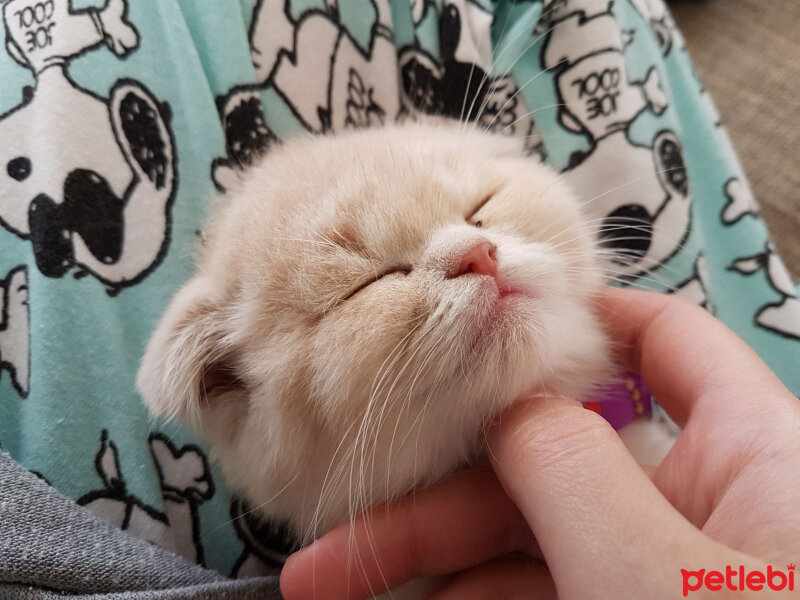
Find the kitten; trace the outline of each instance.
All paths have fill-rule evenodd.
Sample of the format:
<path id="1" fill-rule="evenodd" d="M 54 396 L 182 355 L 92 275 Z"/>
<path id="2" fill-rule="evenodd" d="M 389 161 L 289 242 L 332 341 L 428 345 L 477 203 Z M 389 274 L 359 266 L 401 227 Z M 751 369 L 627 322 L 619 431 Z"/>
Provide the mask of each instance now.
<path id="1" fill-rule="evenodd" d="M 300 542 L 307 543 L 359 511 L 431 483 L 478 459 L 484 425 L 520 396 L 547 392 L 581 398 L 612 372 L 608 342 L 591 309 L 591 298 L 603 281 L 591 231 L 572 193 L 557 174 L 523 155 L 519 142 L 445 121 L 404 124 L 331 136 L 290 140 L 253 166 L 210 223 L 196 276 L 175 296 L 149 344 L 138 377 L 138 388 L 152 413 L 187 422 L 210 441 L 230 486 L 270 520 L 287 523 Z"/>

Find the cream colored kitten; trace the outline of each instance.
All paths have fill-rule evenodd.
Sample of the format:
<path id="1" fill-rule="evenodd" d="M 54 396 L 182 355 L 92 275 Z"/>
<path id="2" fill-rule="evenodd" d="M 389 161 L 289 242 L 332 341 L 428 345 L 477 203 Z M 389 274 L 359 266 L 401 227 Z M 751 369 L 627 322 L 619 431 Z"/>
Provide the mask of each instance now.
<path id="1" fill-rule="evenodd" d="M 581 397 L 611 373 L 607 340 L 591 310 L 590 298 L 602 281 L 590 231 L 570 190 L 554 172 L 523 156 L 518 142 L 486 134 L 464 126 L 444 122 L 400 125 L 327 137 L 295 139 L 276 149 L 248 172 L 241 186 L 210 222 L 207 242 L 195 277 L 177 294 L 149 344 L 138 378 L 138 387 L 152 413 L 187 421 L 210 441 L 230 486 L 268 517 L 289 523 L 302 542 L 310 541 L 362 509 L 436 481 L 480 456 L 483 425 L 521 396 L 545 392 Z"/>

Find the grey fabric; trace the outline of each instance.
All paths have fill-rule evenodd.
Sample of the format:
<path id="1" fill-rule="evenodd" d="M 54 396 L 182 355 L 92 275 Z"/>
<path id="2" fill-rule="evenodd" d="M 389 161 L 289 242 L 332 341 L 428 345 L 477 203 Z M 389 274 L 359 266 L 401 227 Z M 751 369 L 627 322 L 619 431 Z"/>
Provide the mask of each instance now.
<path id="1" fill-rule="evenodd" d="M 266 600 L 281 598 L 276 585 L 265 591 L 263 581 L 246 580 L 231 580 L 170 589 L 141 591 L 90 594 L 68 595 L 69 600 L 227 600 Z M 64 600 L 65 593 L 48 591 L 28 586 L 10 585 L 0 584 L 0 600 Z"/>
<path id="2" fill-rule="evenodd" d="M 204 569 L 112 526 L 60 494 L 46 483 L 14 462 L 7 453 L 0 452 L 0 599 L 44 599 L 60 597 L 67 592 L 72 598 L 114 600 L 180 600 L 189 598 L 207 600 L 239 600 L 280 598 L 277 577 L 230 580 L 215 572 Z"/>

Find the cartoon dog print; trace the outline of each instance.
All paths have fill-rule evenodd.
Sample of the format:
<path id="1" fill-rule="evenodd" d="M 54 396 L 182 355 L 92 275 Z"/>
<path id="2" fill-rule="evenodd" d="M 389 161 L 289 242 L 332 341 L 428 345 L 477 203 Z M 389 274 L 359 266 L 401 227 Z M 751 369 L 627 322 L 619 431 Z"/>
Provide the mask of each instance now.
<path id="1" fill-rule="evenodd" d="M 588 214 L 601 222 L 601 243 L 612 252 L 614 273 L 624 278 L 632 279 L 660 266 L 679 250 L 689 233 L 690 222 L 688 177 L 680 142 L 674 133 L 666 129 L 657 133 L 650 145 L 634 143 L 627 136 L 631 125 L 646 109 L 660 115 L 668 105 L 659 83 L 658 72 L 652 67 L 643 81 L 629 81 L 625 61 L 626 36 L 621 32 L 611 11 L 613 0 L 554 0 L 548 3 L 545 26 L 551 27 L 542 50 L 543 67 L 554 71 L 558 98 L 561 105 L 558 118 L 566 129 L 584 136 L 590 145 L 589 151 L 574 153 L 564 173 L 585 201 Z"/>
<path id="2" fill-rule="evenodd" d="M 759 271 L 764 271 L 770 286 L 779 296 L 781 300 L 763 305 L 754 316 L 754 323 L 758 326 L 778 334 L 784 337 L 800 340 L 800 300 L 788 272 L 777 254 L 773 245 L 768 242 L 763 252 L 752 256 L 741 257 L 736 260 L 727 268 L 745 275 L 752 275 Z"/>
<path id="3" fill-rule="evenodd" d="M 685 299 L 703 308 L 711 314 L 715 314 L 717 308 L 710 302 L 708 291 L 709 280 L 707 266 L 704 257 L 701 252 L 696 258 L 692 275 L 672 288 L 666 293 L 672 293 Z"/>
<path id="4" fill-rule="evenodd" d="M 428 9 L 432 8 L 434 4 L 434 0 L 409 0 L 409 6 L 414 26 L 418 26 L 425 16 Z"/>
<path id="5" fill-rule="evenodd" d="M 216 187 L 221 193 L 235 185 L 242 171 L 253 163 L 256 158 L 268 151 L 269 147 L 277 141 L 277 136 L 270 130 L 265 121 L 262 104 L 257 92 L 246 89 L 232 92 L 228 95 L 218 99 L 219 113 L 225 136 L 226 157 L 213 160 L 211 168 L 211 176 Z"/>
<path id="6" fill-rule="evenodd" d="M 152 433 L 149 437 L 150 451 L 159 476 L 164 503 L 163 511 L 146 504 L 130 492 L 121 471 L 117 446 L 109 438 L 107 430 L 102 430 L 100 448 L 95 458 L 95 468 L 103 483 L 103 488 L 87 493 L 77 500 L 78 504 L 84 506 L 100 517 L 118 527 L 201 565 L 205 564 L 204 552 L 200 532 L 198 506 L 213 496 L 214 487 L 208 462 L 201 450 L 190 444 L 177 449 L 164 434 Z"/>
<path id="7" fill-rule="evenodd" d="M 375 18 L 367 41 L 361 41 L 352 35 L 350 31 L 339 23 L 336 17 L 346 5 L 332 3 L 326 13 L 311 11 L 304 13 L 296 24 L 293 49 L 279 54 L 273 78 L 276 90 L 284 97 L 310 131 L 317 132 L 375 125 L 396 119 L 400 109 L 399 94 L 395 72 L 396 56 L 391 25 L 391 10 L 388 0 L 373 0 L 360 9 L 365 11 L 371 5 Z M 316 80 L 316 85 L 308 85 Z"/>
<path id="8" fill-rule="evenodd" d="M 120 58 L 137 48 L 139 34 L 126 17 L 126 0 L 108 0 L 102 9 L 71 10 L 69 0 L 6 0 L 2 3 L 7 52 L 22 66 L 33 72 L 36 88 L 23 90 L 23 101 L 0 116 L 0 217 L 0 225 L 32 244 L 38 270 L 48 277 L 60 277 L 74 267 L 76 275 L 91 274 L 105 284 L 111 294 L 144 278 L 161 260 L 168 244 L 170 206 L 177 183 L 172 137 L 167 124 L 168 110 L 141 83 L 128 79 L 117 80 L 106 99 L 78 86 L 68 75 L 69 61 L 104 44 Z"/>
<path id="9" fill-rule="evenodd" d="M 725 205 L 722 210 L 720 217 L 722 222 L 727 226 L 735 224 L 743 217 L 747 215 L 758 216 L 759 212 L 758 206 L 747 181 L 734 176 L 724 183 L 724 193 L 727 200 Z"/>
<path id="10" fill-rule="evenodd" d="M 0 377 L 4 369 L 10 374 L 12 386 L 23 399 L 28 396 L 30 383 L 30 340 L 29 336 L 30 326 L 28 281 L 27 268 L 22 265 L 14 268 L 0 282 Z"/>
<path id="11" fill-rule="evenodd" d="M 327 0 L 321 7 L 305 9 L 299 16 L 291 16 L 291 2 L 280 0 L 259 0 L 254 7 L 250 31 L 251 56 L 256 76 L 256 84 L 236 87 L 218 101 L 222 121 L 225 128 L 227 156 L 212 164 L 212 178 L 219 189 L 224 190 L 253 157 L 265 151 L 276 138 L 265 121 L 256 92 L 273 87 L 307 132 L 318 133 L 378 125 L 395 120 L 401 109 L 396 72 L 396 54 L 391 26 L 391 11 L 388 0 L 370 0 L 338 4 L 333 0 Z M 340 22 L 343 10 L 373 11 L 374 21 L 365 39 L 354 35 Z"/>
<path id="12" fill-rule="evenodd" d="M 551 29 L 555 29 L 562 22 L 572 17 L 579 17 L 583 19 L 603 14 L 611 14 L 612 6 L 619 0 L 542 0 L 542 10 L 539 24 L 537 25 L 537 29 L 541 31 L 547 31 Z"/>
<path id="13" fill-rule="evenodd" d="M 245 501 L 235 496 L 230 503 L 230 515 L 238 537 L 242 541 L 244 548 L 234 565 L 230 577 L 241 577 L 260 576 L 278 573 L 289 555 L 299 549 L 299 545 L 294 541 L 287 527 L 263 520 L 259 514 Z"/>
<path id="14" fill-rule="evenodd" d="M 683 46 L 683 39 L 672 18 L 663 0 L 630 0 L 630 2 L 648 24 L 654 37 L 657 41 L 662 54 L 666 56 L 670 51 L 674 45 L 681 47 Z"/>
<path id="15" fill-rule="evenodd" d="M 439 19 L 440 61 L 421 48 L 414 46 L 401 49 L 399 57 L 404 100 L 410 112 L 417 111 L 475 123 L 480 127 L 496 133 L 518 137 L 523 140 L 526 151 L 544 160 L 544 146 L 519 89 L 510 76 L 491 76 L 492 58 L 491 31 L 493 15 L 469 0 L 448 0 L 442 7 Z M 421 1 L 414 8 L 422 11 L 426 9 Z"/>

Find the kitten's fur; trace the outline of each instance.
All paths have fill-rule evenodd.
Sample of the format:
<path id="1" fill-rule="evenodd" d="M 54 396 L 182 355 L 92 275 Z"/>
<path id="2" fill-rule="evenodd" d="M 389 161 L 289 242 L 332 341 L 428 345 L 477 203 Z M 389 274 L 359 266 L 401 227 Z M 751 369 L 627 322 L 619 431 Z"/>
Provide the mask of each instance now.
<path id="1" fill-rule="evenodd" d="M 207 241 L 196 276 L 177 294 L 148 345 L 137 384 L 152 413 L 187 421 L 209 439 L 231 487 L 271 518 L 288 522 L 302 541 L 309 542 L 359 510 L 433 482 L 472 461 L 480 454 L 483 425 L 520 396 L 544 392 L 580 397 L 611 373 L 607 340 L 591 310 L 590 298 L 601 283 L 591 233 L 570 190 L 555 173 L 522 155 L 519 142 L 482 133 L 466 125 L 431 122 L 289 141 L 252 168 L 209 225 Z M 456 276 L 463 251 L 483 237 L 496 245 L 497 278 L 472 272 Z"/>

